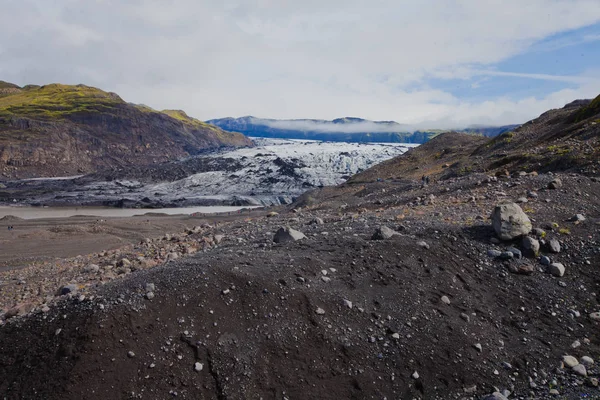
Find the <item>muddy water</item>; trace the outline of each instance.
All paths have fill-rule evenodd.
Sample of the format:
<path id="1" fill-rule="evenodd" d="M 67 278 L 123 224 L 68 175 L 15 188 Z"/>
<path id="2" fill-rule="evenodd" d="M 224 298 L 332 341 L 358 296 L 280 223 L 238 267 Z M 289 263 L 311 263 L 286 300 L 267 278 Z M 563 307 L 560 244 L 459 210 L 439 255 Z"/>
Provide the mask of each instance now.
<path id="1" fill-rule="evenodd" d="M 130 217 L 136 215 L 142 215 L 148 213 L 156 213 L 173 215 L 202 213 L 200 214 L 228 213 L 235 213 L 242 212 L 242 208 L 246 209 L 257 208 L 252 206 L 243 207 L 223 206 L 206 206 L 173 208 L 139 209 L 105 208 L 101 207 L 33 207 L 5 206 L 0 208 L 0 218 L 10 215 L 25 219 L 58 218 L 65 218 L 75 216 L 117 217 Z"/>

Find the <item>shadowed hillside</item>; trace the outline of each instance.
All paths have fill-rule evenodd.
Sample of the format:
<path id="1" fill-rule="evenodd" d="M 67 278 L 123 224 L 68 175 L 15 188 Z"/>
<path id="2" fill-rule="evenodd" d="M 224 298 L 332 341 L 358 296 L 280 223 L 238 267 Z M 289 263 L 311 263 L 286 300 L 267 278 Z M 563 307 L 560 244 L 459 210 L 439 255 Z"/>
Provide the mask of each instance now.
<path id="1" fill-rule="evenodd" d="M 141 165 L 167 161 L 199 153 L 203 150 L 228 146 L 247 146 L 253 143 L 241 134 L 228 132 L 190 117 L 182 111 L 171 111 L 159 112 L 146 106 L 130 104 L 122 100 L 117 94 L 82 85 L 73 86 L 53 84 L 40 87 L 31 85 L 22 88 L 5 82 L 0 82 L 0 171 L 3 177 L 55 176 L 95 171 L 99 167 L 114 166 Z"/>

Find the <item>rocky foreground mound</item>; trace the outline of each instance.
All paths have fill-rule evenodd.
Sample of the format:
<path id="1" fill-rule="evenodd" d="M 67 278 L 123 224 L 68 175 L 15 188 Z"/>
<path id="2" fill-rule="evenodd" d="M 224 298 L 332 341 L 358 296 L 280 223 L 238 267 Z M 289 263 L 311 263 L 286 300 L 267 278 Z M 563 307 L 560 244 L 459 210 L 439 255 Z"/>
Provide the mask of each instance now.
<path id="1" fill-rule="evenodd" d="M 125 102 L 118 95 L 83 85 L 74 86 L 55 84 L 40 86 L 29 85 L 23 88 L 0 81 L 0 178 L 18 178 L 44 176 L 61 176 L 92 172 L 104 167 L 125 167 L 133 165 L 145 165 L 173 160 L 196 154 L 204 150 L 228 146 L 234 147 L 251 145 L 252 141 L 240 134 L 228 132 L 190 117 L 182 111 L 168 110 L 160 112 L 148 107 Z"/>
<path id="2" fill-rule="evenodd" d="M 96 256 L 96 267 L 75 263 L 68 281 L 56 282 L 52 292 L 26 317 L 9 317 L 0 329 L 0 392 L 5 398 L 92 399 L 119 398 L 302 398 L 411 399 L 598 398 L 600 306 L 598 292 L 600 182 L 577 174 L 531 174 L 497 178 L 475 174 L 421 187 L 417 181 L 381 182 L 365 185 L 359 194 L 343 194 L 314 206 L 193 230 L 140 245 L 148 255 L 125 265 L 115 253 Z M 4 286 L 31 299 L 49 278 L 40 270 L 27 276 L 27 268 L 2 277 Z M 154 248 L 158 256 L 172 260 L 148 270 L 143 264 Z M 186 257 L 182 249 L 192 246 L 202 251 Z"/>

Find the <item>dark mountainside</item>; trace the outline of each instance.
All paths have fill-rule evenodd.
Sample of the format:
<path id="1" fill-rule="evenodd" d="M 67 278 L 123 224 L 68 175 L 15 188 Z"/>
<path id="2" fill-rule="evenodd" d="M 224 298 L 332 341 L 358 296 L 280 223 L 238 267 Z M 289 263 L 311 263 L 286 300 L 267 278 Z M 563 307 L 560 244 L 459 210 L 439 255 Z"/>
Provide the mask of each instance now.
<path id="1" fill-rule="evenodd" d="M 206 122 L 229 131 L 239 132 L 248 136 L 270 138 L 297 139 L 346 142 L 385 143 L 412 143 L 419 144 L 424 143 L 443 132 L 443 130 L 409 131 L 408 127 L 392 121 L 372 121 L 349 117 L 336 119 L 332 121 L 306 119 L 292 120 L 284 120 L 264 119 L 248 116 L 247 117 L 214 119 Z M 499 127 L 471 127 L 460 131 L 463 132 L 491 137 L 516 128 L 518 124 Z"/>
<path id="2" fill-rule="evenodd" d="M 160 112 L 145 106 L 126 103 L 118 95 L 83 85 L 72 86 L 53 84 L 40 87 L 29 85 L 22 88 L 10 83 L 0 82 L 0 179 L 8 179 L 45 176 L 61 176 L 92 172 L 104 167 L 124 167 L 132 165 L 146 165 L 174 160 L 196 154 L 206 150 L 229 146 L 249 146 L 253 143 L 241 134 L 228 132 L 187 116 L 183 111 L 167 110 Z"/>
<path id="3" fill-rule="evenodd" d="M 600 164 L 600 98 L 550 111 L 514 131 L 492 139 L 447 132 L 400 157 L 355 176 L 348 184 L 306 192 L 293 206 L 251 213 L 227 220 L 188 217 L 189 230 L 140 241 L 128 247 L 0 272 L 0 344 L 0 393 L 7 399 L 205 398 L 210 399 L 384 399 L 489 400 L 524 399 L 599 399 L 600 355 Z M 14 219 L 0 221 L 0 234 L 9 223 L 18 231 L 25 223 Z M 105 230 L 101 222 L 91 227 L 71 226 L 74 232 Z M 422 184 L 421 175 L 431 176 L 429 185 Z"/>

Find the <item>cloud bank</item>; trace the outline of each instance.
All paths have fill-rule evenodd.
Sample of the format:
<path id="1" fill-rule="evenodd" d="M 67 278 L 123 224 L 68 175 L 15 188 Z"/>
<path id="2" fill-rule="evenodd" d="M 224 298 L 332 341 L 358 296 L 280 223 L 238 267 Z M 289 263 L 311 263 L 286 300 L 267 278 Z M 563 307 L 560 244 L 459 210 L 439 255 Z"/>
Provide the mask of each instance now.
<path id="1" fill-rule="evenodd" d="M 4 0 L 0 32 L 0 79 L 22 84 L 83 83 L 118 93 L 126 100 L 159 108 L 182 109 L 199 119 L 247 115 L 275 118 L 306 118 L 331 119 L 349 114 L 373 120 L 394 120 L 404 124 L 446 128 L 474 124 L 501 124 L 522 122 L 577 98 L 594 97 L 600 93 L 600 73 L 593 65 L 584 74 L 548 74 L 542 69 L 531 71 L 497 69 L 501 62 L 528 52 L 535 43 L 600 22 L 600 2 L 596 0 L 520 0 L 489 1 L 469 0 L 450 2 L 443 0 L 327 0 L 284 1 L 278 0 L 180 0 L 172 2 L 141 0 Z M 488 79 L 522 79 L 523 85 L 542 80 L 563 86 L 555 90 L 523 95 L 481 93 L 476 99 L 454 93 L 439 82 L 466 81 L 474 91 Z M 589 33 L 577 40 L 548 42 L 546 52 L 578 43 L 599 44 L 595 33 Z"/>

